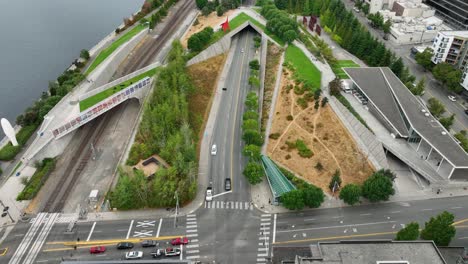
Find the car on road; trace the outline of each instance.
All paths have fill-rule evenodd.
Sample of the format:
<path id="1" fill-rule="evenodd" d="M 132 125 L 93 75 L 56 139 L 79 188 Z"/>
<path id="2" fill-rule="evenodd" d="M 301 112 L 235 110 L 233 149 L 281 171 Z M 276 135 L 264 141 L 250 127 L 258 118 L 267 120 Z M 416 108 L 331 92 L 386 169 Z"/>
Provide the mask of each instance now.
<path id="1" fill-rule="evenodd" d="M 134 244 L 129 242 L 121 242 L 117 244 L 117 249 L 130 249 L 134 247 Z"/>
<path id="2" fill-rule="evenodd" d="M 241 50 L 241 53 L 245 52 L 244 51 L 243 47 Z"/>
<path id="3" fill-rule="evenodd" d="M 106 248 L 103 246 L 94 246 L 90 248 L 90 254 L 97 254 L 102 253 L 106 251 Z"/>
<path id="4" fill-rule="evenodd" d="M 211 150 L 211 155 L 216 155 L 217 153 L 217 148 L 216 144 L 213 144 Z"/>
<path id="5" fill-rule="evenodd" d="M 180 249 L 172 248 L 166 248 L 164 252 L 165 256 L 169 257 L 173 256 L 177 256 L 181 254 L 181 253 Z"/>
<path id="6" fill-rule="evenodd" d="M 179 238 L 174 238 L 176 239 L 171 240 L 171 244 L 174 246 L 184 244 L 182 245 L 188 244 L 188 238 L 186 237 L 177 237 Z"/>
<path id="7" fill-rule="evenodd" d="M 156 250 L 150 253 L 153 258 L 159 258 L 163 256 L 163 250 L 159 249 Z"/>
<path id="8" fill-rule="evenodd" d="M 127 252 L 125 256 L 126 259 L 141 259 L 143 256 L 143 252 L 141 251 L 129 251 L 131 252 Z"/>
<path id="9" fill-rule="evenodd" d="M 230 178 L 226 178 L 225 181 L 225 189 L 226 191 L 230 191 L 231 189 L 231 180 Z"/>
<path id="10" fill-rule="evenodd" d="M 145 240 L 141 242 L 141 246 L 144 247 L 155 247 L 157 243 L 156 241 L 152 240 Z"/>
<path id="11" fill-rule="evenodd" d="M 361 12 L 360 11 L 357 7 L 354 7 L 353 10 L 357 13 Z"/>
<path id="12" fill-rule="evenodd" d="M 211 187 L 207 187 L 206 194 L 206 201 L 212 201 L 213 197 L 212 189 Z"/>
<path id="13" fill-rule="evenodd" d="M 453 102 L 456 102 L 456 97 L 452 95 L 448 95 L 448 99 Z"/>

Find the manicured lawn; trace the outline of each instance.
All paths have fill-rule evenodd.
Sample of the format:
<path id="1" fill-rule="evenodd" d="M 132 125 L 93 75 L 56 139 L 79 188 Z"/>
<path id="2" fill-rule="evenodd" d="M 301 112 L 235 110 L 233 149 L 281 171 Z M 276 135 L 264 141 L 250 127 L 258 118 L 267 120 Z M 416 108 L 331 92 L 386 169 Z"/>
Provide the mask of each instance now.
<path id="1" fill-rule="evenodd" d="M 243 12 L 234 17 L 230 22 L 229 20 L 230 30 L 234 30 L 235 29 L 244 23 L 244 22 L 249 21 L 260 28 L 269 36 L 278 43 L 283 46 L 284 46 L 284 42 L 275 35 L 267 30 L 266 31 L 266 26 L 261 24 L 261 23 L 250 16 Z M 214 43 L 223 37 L 226 34 L 221 30 L 217 31 L 217 33 L 216 31 L 211 40 L 211 43 Z"/>
<path id="2" fill-rule="evenodd" d="M 310 83 L 314 89 L 319 89 L 321 82 L 321 73 L 309 59 L 302 51 L 301 49 L 291 44 L 286 50 L 285 61 L 290 64 L 294 67 L 294 74 L 296 78 L 302 81 L 305 81 Z"/>
<path id="3" fill-rule="evenodd" d="M 160 68 L 155 68 L 143 73 L 115 86 L 109 88 L 95 95 L 85 99 L 79 103 L 80 107 L 80 112 L 81 112 L 91 107 L 99 102 L 120 91 L 123 89 L 127 88 L 130 84 L 142 79 L 145 77 L 150 77 L 156 74 L 156 73 L 159 69 Z"/>
<path id="4" fill-rule="evenodd" d="M 129 40 L 138 33 L 144 29 L 147 28 L 147 25 L 139 24 L 126 33 L 115 41 L 108 47 L 102 50 L 96 57 L 90 66 L 86 71 L 85 74 L 89 74 L 91 72 L 111 54 L 119 47 L 123 44 Z"/>
<path id="5" fill-rule="evenodd" d="M 332 69 L 333 71 L 339 79 L 349 79 L 349 78 L 342 68 L 345 67 L 360 67 L 358 64 L 351 60 L 338 60 L 336 64 L 332 65 Z"/>

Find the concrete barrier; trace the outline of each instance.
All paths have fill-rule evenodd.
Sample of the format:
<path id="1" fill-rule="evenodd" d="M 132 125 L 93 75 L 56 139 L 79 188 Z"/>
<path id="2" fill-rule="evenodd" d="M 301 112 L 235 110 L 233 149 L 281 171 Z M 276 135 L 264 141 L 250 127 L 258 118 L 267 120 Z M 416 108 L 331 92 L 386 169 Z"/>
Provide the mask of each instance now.
<path id="1" fill-rule="evenodd" d="M 259 74 L 260 74 L 259 78 L 260 82 L 259 103 L 259 121 L 258 119 L 261 128 L 262 126 L 261 122 L 262 118 L 263 107 L 264 93 L 264 87 L 266 64 L 268 45 L 268 39 L 265 33 L 261 33 L 262 38 L 260 54 L 260 70 Z"/>

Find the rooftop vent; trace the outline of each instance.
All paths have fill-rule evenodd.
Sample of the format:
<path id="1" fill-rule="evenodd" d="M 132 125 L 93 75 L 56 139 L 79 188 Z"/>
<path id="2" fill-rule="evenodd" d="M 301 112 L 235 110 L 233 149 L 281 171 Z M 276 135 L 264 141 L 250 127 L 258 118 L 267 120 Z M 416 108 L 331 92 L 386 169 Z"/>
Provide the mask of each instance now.
<path id="1" fill-rule="evenodd" d="M 441 132 L 442 135 L 446 135 L 447 133 L 444 131 Z"/>

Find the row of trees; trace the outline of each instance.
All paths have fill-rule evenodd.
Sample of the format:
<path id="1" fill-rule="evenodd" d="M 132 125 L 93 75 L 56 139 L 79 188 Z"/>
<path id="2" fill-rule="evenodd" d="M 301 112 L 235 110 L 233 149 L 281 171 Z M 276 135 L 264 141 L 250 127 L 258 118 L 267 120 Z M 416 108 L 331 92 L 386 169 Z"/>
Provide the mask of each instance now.
<path id="1" fill-rule="evenodd" d="M 163 18 L 167 16 L 169 8 L 173 5 L 179 1 L 177 0 L 169 0 L 162 4 L 162 5 L 159 10 L 150 17 L 149 22 L 149 28 L 153 29 Z M 158 2 L 162 1 L 163 2 L 165 1 L 161 0 L 155 0 Z M 160 6 L 159 4 L 158 7 Z"/>
<path id="2" fill-rule="evenodd" d="M 456 233 L 456 229 L 453 225 L 455 216 L 451 213 L 445 211 L 435 217 L 431 217 L 429 221 L 425 223 L 425 228 L 420 231 L 419 229 L 419 225 L 417 222 L 413 222 L 409 223 L 406 227 L 400 230 L 397 234 L 395 240 L 416 240 L 419 238 L 426 240 L 433 240 L 437 246 L 448 246 Z"/>
<path id="3" fill-rule="evenodd" d="M 271 4 L 266 4 L 262 6 L 261 15 L 265 17 L 267 21 L 266 29 L 273 33 L 277 36 L 282 40 L 288 43 L 293 42 L 298 36 L 299 31 L 298 28 L 298 23 L 285 12 L 278 9 L 275 5 Z"/>
<path id="4" fill-rule="evenodd" d="M 216 10 L 218 16 L 222 16 L 227 10 L 233 9 L 239 7 L 240 3 L 240 0 L 224 0 L 220 2 L 219 0 L 210 1 L 206 0 L 196 0 L 196 4 L 198 8 L 202 11 L 202 15 L 207 16 L 212 12 Z"/>
<path id="5" fill-rule="evenodd" d="M 195 52 L 199 52 L 206 48 L 206 47 L 210 42 L 213 36 L 214 32 L 213 28 L 209 27 L 206 27 L 201 31 L 192 35 L 188 40 L 187 44 L 190 51 Z"/>
<path id="6" fill-rule="evenodd" d="M 393 185 L 393 181 L 396 177 L 394 173 L 387 169 L 381 169 L 372 175 L 364 182 L 362 186 L 355 184 L 348 184 L 343 187 L 340 191 L 339 198 L 349 205 L 353 205 L 359 202 L 361 196 L 367 199 L 371 202 L 387 201 L 395 192 Z"/>
<path id="7" fill-rule="evenodd" d="M 155 84 L 159 91 L 151 95 L 148 102 L 145 106 L 142 120 L 126 164 L 135 165 L 139 160 L 148 158 L 152 154 L 157 153 L 169 164 L 170 168 L 159 168 L 153 180 L 143 182 L 138 172 L 133 175 L 122 172 L 118 184 L 111 196 L 112 206 L 121 209 L 170 206 L 175 204 L 174 192 L 178 191 L 179 199 L 183 204 L 193 198 L 196 193 L 197 173 L 196 148 L 196 141 L 188 119 L 189 115 L 188 110 L 187 96 L 193 92 L 194 88 L 186 71 L 182 45 L 178 42 L 174 42 L 168 57 L 168 65 L 160 71 Z"/>

